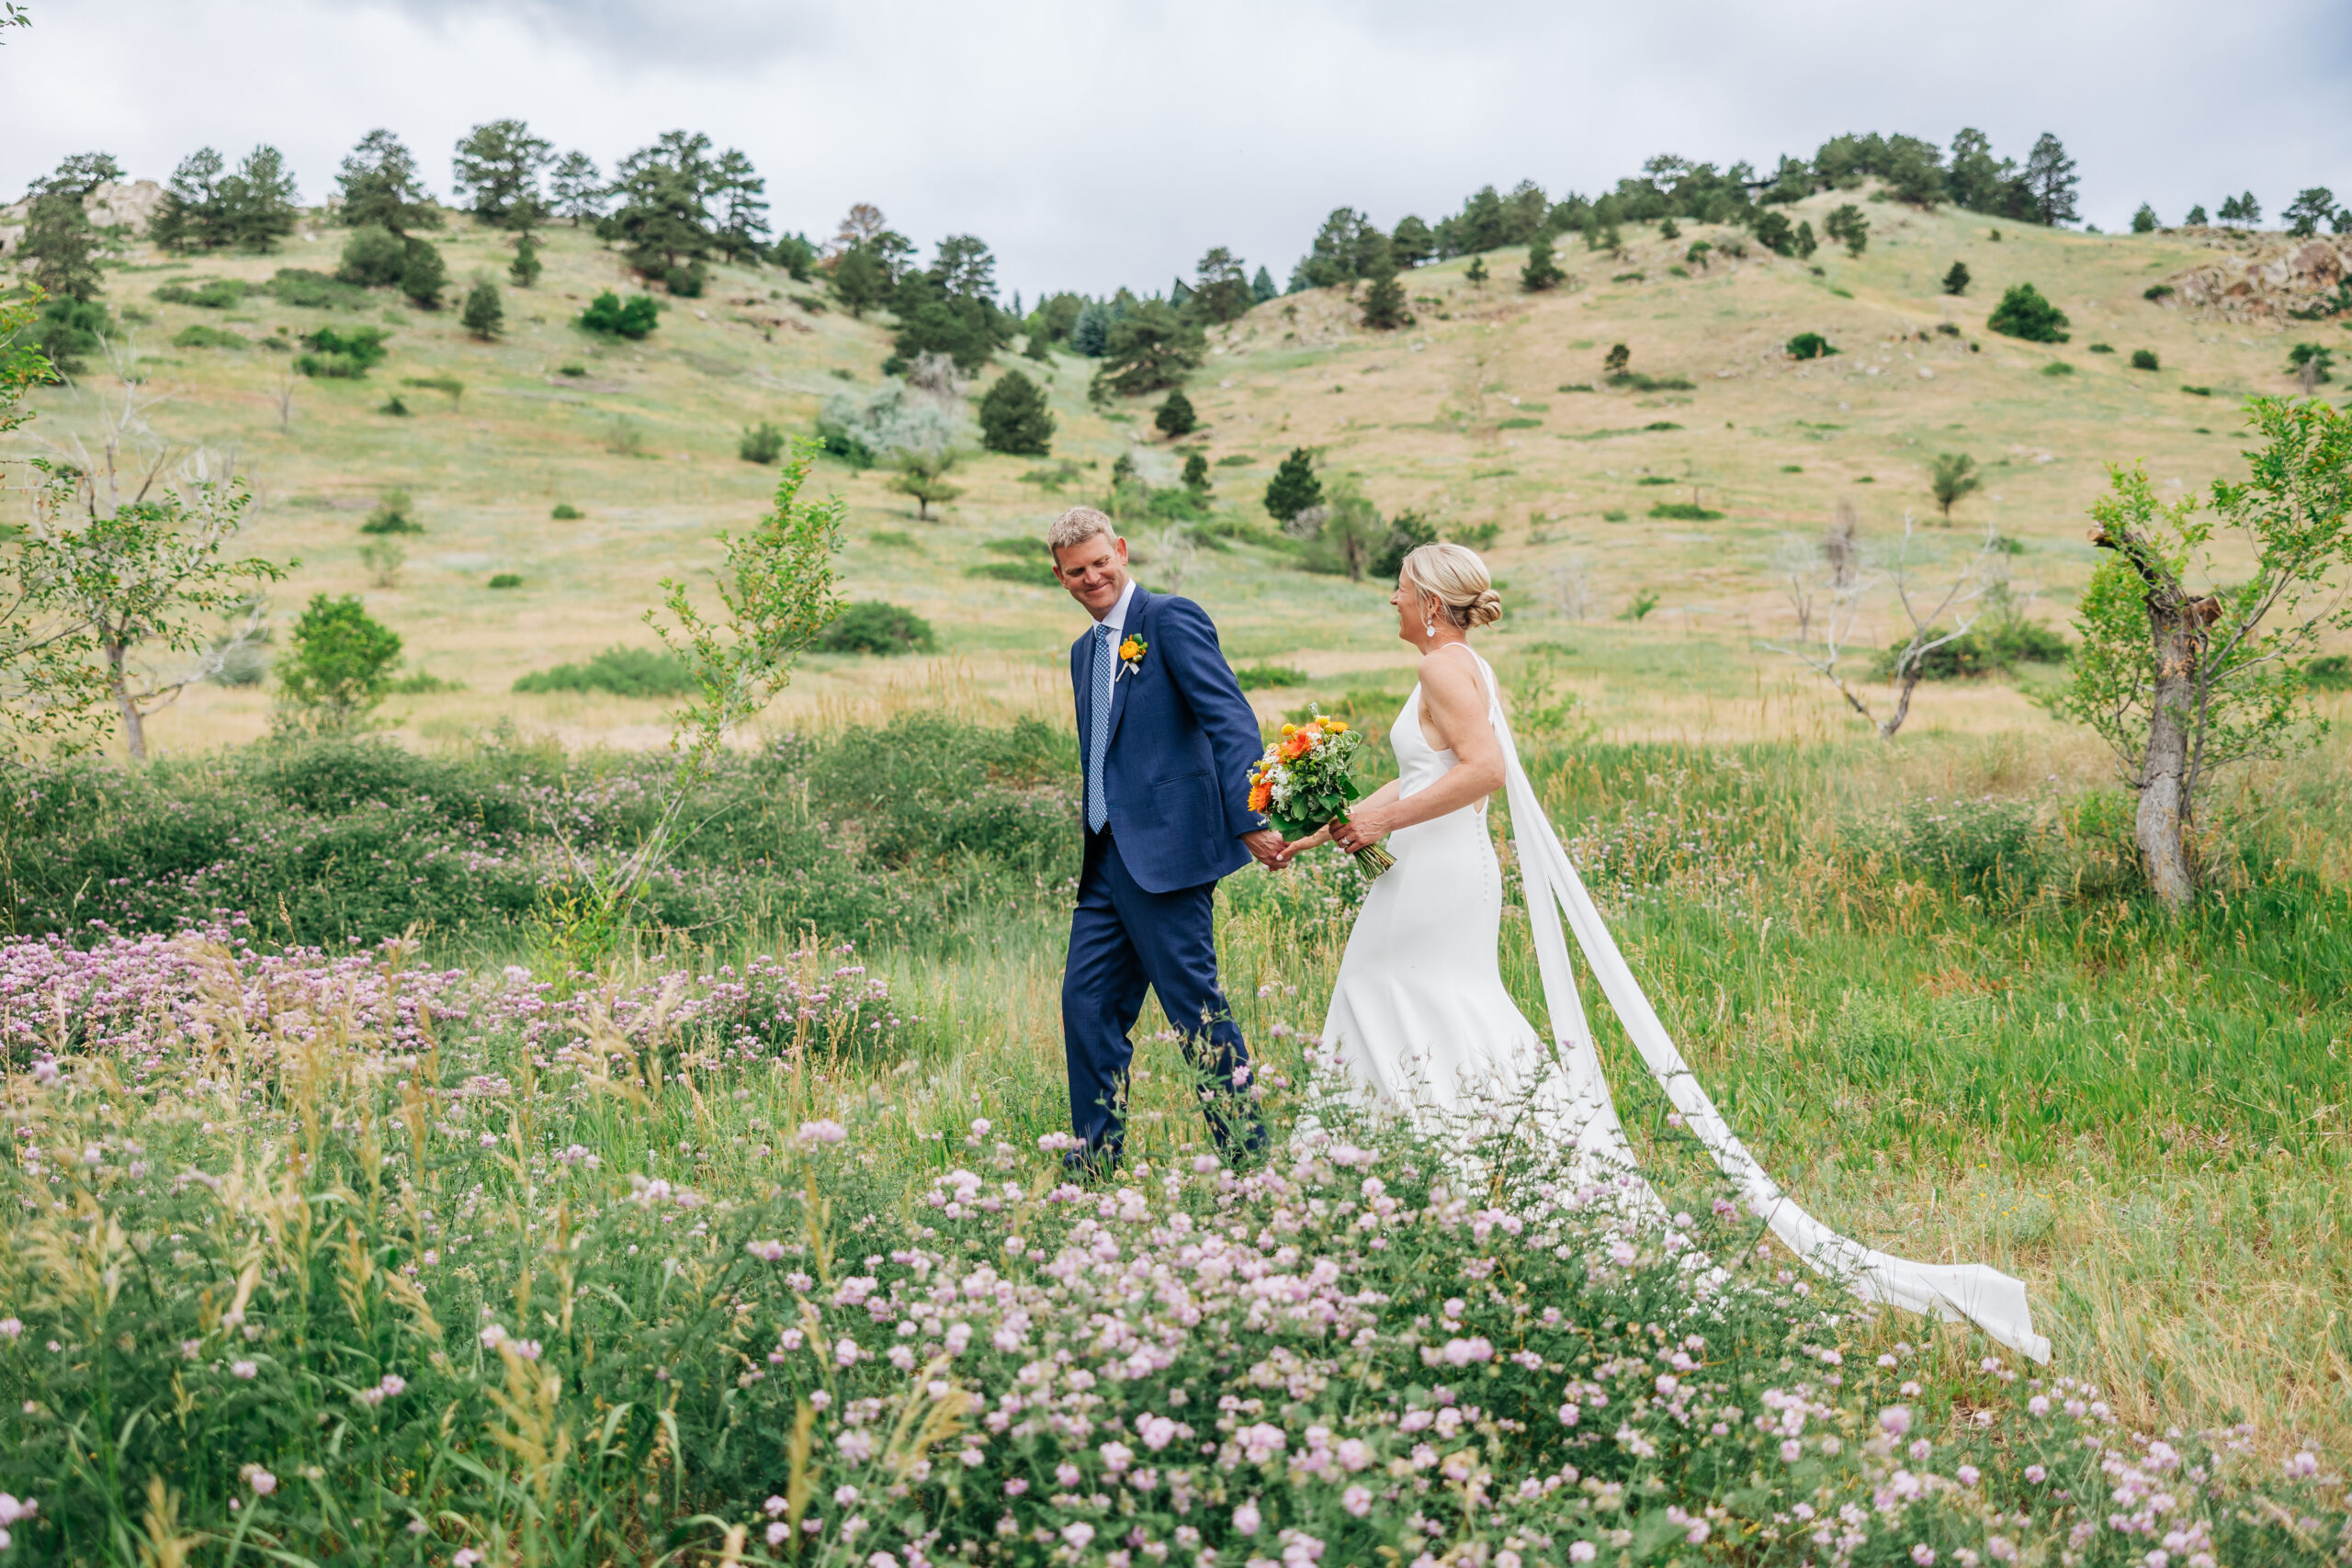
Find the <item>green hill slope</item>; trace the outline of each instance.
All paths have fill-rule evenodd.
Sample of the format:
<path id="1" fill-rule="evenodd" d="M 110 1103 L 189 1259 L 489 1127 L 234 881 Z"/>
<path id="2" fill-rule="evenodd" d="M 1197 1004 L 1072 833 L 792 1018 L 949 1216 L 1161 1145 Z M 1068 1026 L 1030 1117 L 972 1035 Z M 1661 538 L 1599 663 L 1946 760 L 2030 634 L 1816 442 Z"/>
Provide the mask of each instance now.
<path id="1" fill-rule="evenodd" d="M 1291 446 L 1319 448 L 1326 472 L 1357 472 L 1384 512 L 1409 506 L 1487 545 L 1512 608 L 1499 645 L 1567 641 L 1656 717 L 1657 694 L 1733 691 L 1778 661 L 1749 646 L 1790 628 L 1776 563 L 1812 546 L 1841 502 L 1855 508 L 1865 539 L 1891 540 L 1912 511 L 1937 545 L 1957 550 L 1988 522 L 2022 547 L 2012 566 L 2047 617 L 2068 603 L 2090 565 L 2082 516 L 2111 461 L 2145 457 L 2162 484 L 2196 489 L 2235 462 L 2235 396 L 2289 389 L 2287 345 L 2337 332 L 2330 323 L 2246 324 L 2142 297 L 2233 243 L 2211 235 L 2086 236 L 1993 224 L 1976 215 L 1874 204 L 1866 254 L 1824 249 L 1808 266 L 1699 224 L 1670 242 L 1633 225 L 1617 256 L 1563 246 L 1569 283 L 1542 296 L 1517 291 L 1521 253 L 1491 253 L 1483 287 L 1456 260 L 1405 275 L 1417 324 L 1377 334 L 1336 289 L 1280 298 L 1221 330 L 1192 387 L 1220 507 L 1262 529 L 1264 481 Z M 757 513 L 775 472 L 735 455 L 741 429 L 764 420 L 805 431 L 830 393 L 879 384 L 888 321 L 853 320 L 776 272 L 718 269 L 704 299 L 665 300 L 660 328 L 641 344 L 596 338 L 571 323 L 596 291 L 633 287 L 618 258 L 575 231 L 554 231 L 537 288 L 506 291 L 506 336 L 490 344 L 380 290 L 359 310 L 292 310 L 262 294 L 220 310 L 154 300 L 156 287 L 217 277 L 262 282 L 282 265 L 329 268 L 341 231 L 305 232 L 281 256 L 215 258 L 110 273 L 109 303 L 144 314 L 133 331 L 164 401 L 151 417 L 162 439 L 230 452 L 261 493 L 254 541 L 303 563 L 286 597 L 356 591 L 406 639 L 412 665 L 468 689 L 398 699 L 394 716 L 421 735 L 452 734 L 507 714 L 569 737 L 639 741 L 656 734 L 657 705 L 573 694 L 513 694 L 517 675 L 650 637 L 637 623 L 659 580 L 708 559 L 707 536 Z M 851 499 L 850 592 L 908 604 L 931 620 L 972 698 L 1052 702 L 1074 612 L 1055 589 L 973 573 L 1074 499 L 1099 499 L 1120 453 L 1168 483 L 1180 459 L 1152 431 L 1148 401 L 1093 410 L 1082 395 L 1091 363 L 1064 356 L 1051 369 L 1057 457 L 1080 465 L 1064 493 L 1024 479 L 1037 461 L 978 454 L 958 470 L 965 495 L 927 524 L 876 474 L 825 463 L 820 479 Z M 1138 530 L 1141 576 L 1200 596 L 1220 618 L 1235 659 L 1299 666 L 1330 685 L 1398 660 L 1381 587 L 1304 573 L 1283 550 Z M 361 322 L 387 328 L 390 358 L 362 381 L 301 380 L 269 341 Z M 156 728 L 162 744 L 185 746 L 258 733 L 267 707 L 259 692 L 205 689 Z M 2035 346 L 1989 333 L 1984 319 L 2007 285 L 2030 281 L 2073 318 L 2070 343 Z M 358 525 L 387 489 L 408 491 L 422 526 L 392 583 L 371 582 Z M 905 664 L 843 658 L 815 660 L 793 704 L 854 704 L 909 678 Z M 12 443 L 90 441 L 108 376 L 96 365 L 81 385 L 41 394 L 41 419 Z M 1926 482 L 1939 452 L 1973 455 L 1986 480 L 1944 535 Z M 444 242 L 453 280 L 503 274 L 506 236 L 462 222 Z M 1997 690 L 1940 705 L 1950 723 L 2022 711 Z M 1804 331 L 1826 336 L 1837 355 L 1798 363 L 1782 347 Z M 1620 342 L 1644 385 L 1610 386 L 1601 360 Z M 236 336 L 246 347 L 170 346 L 193 325 Z M 1960 299 L 1939 289 L 1955 259 L 1974 279 Z M 1661 502 L 1724 514 L 1692 520 L 1651 515 Z M 1820 228 L 1833 196 L 1792 209 Z M 1640 623 L 1615 618 L 1649 594 L 1657 608 Z M 1714 244 L 1708 265 L 1685 261 L 1696 239 Z"/>

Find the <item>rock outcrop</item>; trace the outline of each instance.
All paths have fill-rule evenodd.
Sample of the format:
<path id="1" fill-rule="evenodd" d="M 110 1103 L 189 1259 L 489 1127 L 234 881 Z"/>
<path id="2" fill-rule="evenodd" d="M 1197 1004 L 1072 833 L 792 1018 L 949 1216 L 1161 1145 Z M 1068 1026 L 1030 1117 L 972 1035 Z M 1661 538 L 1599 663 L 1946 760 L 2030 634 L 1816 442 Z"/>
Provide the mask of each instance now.
<path id="1" fill-rule="evenodd" d="M 2173 291 L 2156 300 L 2165 306 L 2206 311 L 2230 320 L 2257 321 L 2344 310 L 2348 302 L 2345 283 L 2352 275 L 2352 238 L 2264 236 L 2245 252 L 2187 269 L 2165 280 Z"/>
<path id="2" fill-rule="evenodd" d="M 85 210 L 93 224 L 102 229 L 119 225 L 131 237 L 144 237 L 165 197 L 164 189 L 157 181 L 143 179 L 135 181 L 104 182 L 93 188 L 84 198 Z M 31 197 L 0 209 L 0 257 L 13 254 L 29 213 Z"/>

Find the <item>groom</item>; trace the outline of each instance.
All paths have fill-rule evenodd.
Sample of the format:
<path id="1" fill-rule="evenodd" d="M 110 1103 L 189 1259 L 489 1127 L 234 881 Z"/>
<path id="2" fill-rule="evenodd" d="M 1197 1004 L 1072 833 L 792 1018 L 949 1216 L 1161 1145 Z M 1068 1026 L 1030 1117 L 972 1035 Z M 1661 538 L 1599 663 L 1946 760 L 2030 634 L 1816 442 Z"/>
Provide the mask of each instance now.
<path id="1" fill-rule="evenodd" d="M 1071 668 L 1084 778 L 1084 853 L 1061 1003 L 1074 1133 L 1085 1145 L 1070 1162 L 1106 1171 L 1118 1162 L 1124 1137 L 1122 1101 L 1134 1044 L 1128 1037 L 1148 986 L 1184 1040 L 1188 1059 L 1224 1093 L 1209 1095 L 1208 1123 L 1218 1146 L 1259 1147 L 1265 1134 L 1244 1095 L 1248 1055 L 1218 983 L 1212 909 L 1216 882 L 1256 859 L 1279 869 L 1283 840 L 1248 805 L 1248 770 L 1261 750 L 1256 719 L 1221 653 L 1211 619 L 1191 600 L 1146 592 L 1126 574 L 1127 547 L 1102 512 L 1080 505 L 1058 517 L 1047 535 L 1057 578 L 1095 623 L 1071 648 Z"/>

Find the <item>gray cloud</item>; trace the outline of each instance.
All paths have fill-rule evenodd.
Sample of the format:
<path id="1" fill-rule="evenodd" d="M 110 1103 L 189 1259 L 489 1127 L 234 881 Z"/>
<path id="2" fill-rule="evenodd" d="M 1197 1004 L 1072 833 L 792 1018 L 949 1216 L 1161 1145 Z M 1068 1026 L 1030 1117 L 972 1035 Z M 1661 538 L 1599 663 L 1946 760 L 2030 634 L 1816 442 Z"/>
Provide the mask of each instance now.
<path id="1" fill-rule="evenodd" d="M 1555 192 L 1601 187 L 1658 151 L 1763 164 L 1846 130 L 1904 130 L 1941 141 L 1973 124 L 2013 156 L 2052 130 L 2081 162 L 2086 215 L 2115 228 L 2144 199 L 2166 218 L 2249 186 L 2275 211 L 2306 184 L 2352 194 L 2352 126 L 2340 112 L 2352 70 L 2352 17 L 2324 0 L 2275 0 L 2216 14 L 2191 0 L 1989 0 L 1973 7 L 1832 0 L 1707 0 L 1652 6 L 1493 0 L 1474 6 L 1405 0 L 1198 0 L 1186 6 L 1044 0 L 990 6 L 931 0 L 759 6 L 719 0 L 44 0 L 33 28 L 0 53 L 0 189 L 17 189 L 67 152 L 101 146 L 157 178 L 197 144 L 282 146 L 315 199 L 350 142 L 377 124 L 395 128 L 445 183 L 449 147 L 474 122 L 512 114 L 605 164 L 677 125 L 745 149 L 768 176 L 778 225 L 824 234 L 852 201 L 873 200 L 917 239 L 975 231 L 997 248 L 1008 288 L 1161 288 L 1212 244 L 1226 244 L 1283 276 L 1332 206 L 1435 218 L 1477 185 L 1534 178 Z"/>

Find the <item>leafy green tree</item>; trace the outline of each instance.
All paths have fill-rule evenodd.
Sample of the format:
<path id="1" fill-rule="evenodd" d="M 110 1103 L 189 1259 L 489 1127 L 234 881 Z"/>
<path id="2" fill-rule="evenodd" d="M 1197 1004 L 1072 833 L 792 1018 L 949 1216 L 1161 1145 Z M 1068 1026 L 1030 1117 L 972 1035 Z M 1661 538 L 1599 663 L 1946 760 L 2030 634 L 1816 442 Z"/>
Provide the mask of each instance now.
<path id="1" fill-rule="evenodd" d="M 1182 482 L 1195 497 L 1205 498 L 1211 490 L 1211 478 L 1208 461 L 1202 452 L 1196 450 L 1187 454 L 1182 472 Z"/>
<path id="2" fill-rule="evenodd" d="M 1834 209 L 1825 220 L 1824 229 L 1829 238 L 1845 245 L 1850 257 L 1859 257 L 1867 247 L 1870 224 L 1867 217 L 1859 207 L 1851 203 L 1845 203 Z"/>
<path id="3" fill-rule="evenodd" d="M 764 178 L 757 174 L 747 155 L 733 148 L 721 153 L 715 166 L 712 195 L 718 205 L 716 239 L 721 251 L 732 261 L 741 262 L 760 257 L 770 231 Z"/>
<path id="4" fill-rule="evenodd" d="M 486 277 L 474 283 L 467 294 L 462 310 L 461 322 L 469 332 L 481 341 L 492 341 L 502 333 L 503 322 L 503 304 L 498 288 Z"/>
<path id="5" fill-rule="evenodd" d="M 17 251 L 17 266 L 28 269 L 32 284 L 56 300 L 95 301 L 105 286 L 96 261 L 97 239 L 85 209 L 83 197 L 69 187 L 46 190 L 33 199 Z"/>
<path id="6" fill-rule="evenodd" d="M 1103 392 L 1136 397 L 1179 386 L 1189 372 L 1198 367 L 1205 355 L 1205 340 L 1197 324 L 1184 321 L 1171 305 L 1156 299 L 1143 301 L 1111 325 L 1106 337 L 1103 366 L 1093 379 Z"/>
<path id="7" fill-rule="evenodd" d="M 533 134 L 522 119 L 505 118 L 480 124 L 457 143 L 453 162 L 453 191 L 479 219 L 494 225 L 528 229 L 544 220 L 548 210 L 539 189 L 540 176 L 554 160 L 552 143 Z"/>
<path id="8" fill-rule="evenodd" d="M 1398 281 L 1396 265 L 1385 238 L 1372 247 L 1363 276 L 1368 282 L 1361 319 L 1364 326 L 1380 331 L 1393 330 L 1412 324 L 1413 318 L 1408 310 L 1406 291 Z"/>
<path id="9" fill-rule="evenodd" d="M 1261 265 L 1251 279 L 1251 292 L 1253 303 L 1264 303 L 1279 297 L 1281 291 L 1268 268 Z"/>
<path id="10" fill-rule="evenodd" d="M 300 340 L 308 351 L 295 358 L 292 368 L 300 375 L 331 378 L 363 379 L 368 369 L 387 357 L 384 331 L 378 327 L 362 327 L 345 333 L 329 326 L 303 335 Z"/>
<path id="11" fill-rule="evenodd" d="M 1368 574 L 1376 583 L 1396 581 L 1401 573 L 1404 558 L 1415 549 L 1438 541 L 1440 533 L 1434 524 L 1418 512 L 1408 510 L 1399 513 L 1388 520 L 1385 538 L 1369 562 Z"/>
<path id="12" fill-rule="evenodd" d="M 366 287 L 390 287 L 398 283 L 408 264 L 408 243 L 402 237 L 379 225 L 368 225 L 355 229 L 345 242 L 335 275 L 339 280 Z"/>
<path id="13" fill-rule="evenodd" d="M 1323 503 L 1324 488 L 1315 472 L 1312 457 L 1305 447 L 1294 448 L 1279 466 L 1265 490 L 1264 507 L 1280 523 L 1287 524 L 1300 513 Z"/>
<path id="14" fill-rule="evenodd" d="M 265 143 L 249 152 L 235 173 L 221 183 L 222 228 L 227 243 L 248 251 L 266 253 L 295 231 L 299 217 L 294 177 L 279 150 Z"/>
<path id="15" fill-rule="evenodd" d="M 189 684 L 218 670 L 220 659 L 210 652 L 212 624 L 221 615 L 244 611 L 249 635 L 258 631 L 257 594 L 286 572 L 266 560 L 228 558 L 252 498 L 242 481 L 187 480 L 142 487 L 139 500 L 119 503 L 110 451 L 97 473 L 41 462 L 47 480 L 37 492 L 32 523 L 13 544 L 20 582 L 41 585 L 40 609 L 96 666 L 91 675 L 62 696 L 90 703 L 83 720 L 110 703 L 121 720 L 129 756 L 141 761 L 148 755 L 143 723 Z M 169 660 L 160 668 L 146 661 L 150 650 Z"/>
<path id="16" fill-rule="evenodd" d="M 413 302 L 423 309 L 439 309 L 441 295 L 448 281 L 447 265 L 438 247 L 426 241 L 412 236 L 407 242 L 405 257 L 399 281 L 400 290 Z"/>
<path id="17" fill-rule="evenodd" d="M 411 229 L 440 227 L 442 216 L 422 184 L 413 154 L 391 130 L 380 129 L 368 132 L 344 160 L 336 179 L 341 195 L 339 220 L 351 226 L 377 225 L 404 236 Z"/>
<path id="18" fill-rule="evenodd" d="M 1603 368 L 1605 377 L 1613 378 L 1628 374 L 1630 366 L 1630 346 L 1623 343 L 1613 344 L 1604 355 Z"/>
<path id="19" fill-rule="evenodd" d="M 1972 276 L 1964 262 L 1956 260 L 1942 278 L 1942 289 L 1945 294 L 1955 297 L 1964 295 L 1972 280 Z"/>
<path id="20" fill-rule="evenodd" d="M 1982 479 L 1973 457 L 1965 454 L 1945 454 L 1936 456 L 1930 468 L 1930 491 L 1948 527 L 1951 524 L 1953 505 L 1981 487 Z"/>
<path id="21" fill-rule="evenodd" d="M 2069 340 L 2069 318 L 2030 282 L 2011 286 L 1988 318 L 1987 326 L 1994 332 L 2025 341 L 2040 343 L 2064 343 Z"/>
<path id="22" fill-rule="evenodd" d="M 2319 384 L 2331 381 L 2334 352 L 2330 347 L 2312 343 L 2298 343 L 2290 348 L 2288 359 L 2288 373 L 2296 376 L 2307 395 Z"/>
<path id="23" fill-rule="evenodd" d="M 879 255 L 867 244 L 853 244 L 840 255 L 832 271 L 832 287 L 837 297 L 854 318 L 862 318 L 865 311 L 880 304 L 888 293 L 889 282 L 888 272 Z"/>
<path id="24" fill-rule="evenodd" d="M 2093 505 L 2094 543 L 2112 553 L 2094 572 L 2080 602 L 2073 679 L 2052 706 L 2098 733 L 2115 751 L 2138 796 L 2134 832 L 2143 868 L 2157 897 L 2177 910 L 2193 903 L 2203 874 L 2195 855 L 2198 797 L 2212 770 L 2240 759 L 2288 755 L 2312 743 L 2307 674 L 2323 636 L 2352 627 L 2352 611 L 2340 588 L 2352 565 L 2352 421 L 2324 401 L 2257 396 L 2247 400 L 2247 419 L 2263 446 L 2251 453 L 2245 482 L 2213 481 L 2208 513 L 2193 494 L 2167 508 L 2142 468 L 2111 468 L 2111 490 Z"/>
<path id="25" fill-rule="evenodd" d="M 794 232 L 780 236 L 769 248 L 767 254 L 769 260 L 785 270 L 797 282 L 807 283 L 812 280 L 818 254 L 816 247 L 803 233 Z"/>
<path id="26" fill-rule="evenodd" d="M 1490 275 L 1485 264 L 1483 255 L 1475 255 L 1464 274 L 1465 280 L 1474 287 L 1483 288 Z"/>
<path id="27" fill-rule="evenodd" d="M 2282 215 L 2288 223 L 2290 233 L 2301 238 L 2316 234 L 2322 224 L 2332 224 L 2337 216 L 2337 207 L 2331 189 L 2327 187 L 2309 187 L 2300 192 Z"/>
<path id="28" fill-rule="evenodd" d="M 402 646 L 400 637 L 367 613 L 357 595 L 314 595 L 291 629 L 287 652 L 277 663 L 280 684 L 276 721 L 282 733 L 342 734 L 358 730 L 390 691 Z"/>
<path id="29" fill-rule="evenodd" d="M 555 159 L 548 178 L 552 214 L 569 219 L 573 227 L 600 217 L 609 197 L 597 165 L 586 153 L 574 150 Z"/>
<path id="30" fill-rule="evenodd" d="M 545 267 L 539 257 L 537 242 L 527 229 L 517 236 L 515 254 L 508 267 L 509 276 L 515 286 L 526 288 L 535 287 Z"/>
<path id="31" fill-rule="evenodd" d="M 121 181 L 126 174 L 113 155 L 102 152 L 87 152 L 66 156 L 51 175 L 36 181 L 32 194 L 56 190 L 69 190 L 77 197 L 87 197 L 101 185 Z"/>
<path id="32" fill-rule="evenodd" d="M 1555 288 L 1566 279 L 1567 274 L 1556 265 L 1552 241 L 1548 235 L 1539 234 L 1530 245 L 1520 280 L 1522 292 L 1544 292 Z"/>
<path id="33" fill-rule="evenodd" d="M 1794 234 L 1794 254 L 1800 260 L 1808 260 L 1818 249 L 1819 242 L 1809 220 L 1799 220 Z"/>
<path id="34" fill-rule="evenodd" d="M 1951 201 L 1968 210 L 2007 216 L 2012 216 L 2018 176 L 2013 162 L 1995 158 L 1989 139 L 1979 130 L 1964 127 L 1953 139 L 1945 173 L 1946 190 Z"/>
<path id="35" fill-rule="evenodd" d="M 580 317 L 577 323 L 585 330 L 598 333 L 615 335 L 634 341 L 645 338 L 659 325 L 659 306 L 650 295 L 635 295 L 625 303 L 616 292 L 608 290 L 597 295 Z"/>
<path id="36" fill-rule="evenodd" d="M 2184 225 L 2190 227 L 2205 227 L 2210 221 L 2207 210 L 2199 204 L 2191 207 L 2184 220 Z"/>
<path id="37" fill-rule="evenodd" d="M 1784 214 L 1777 209 L 1769 208 L 1757 211 L 1753 223 L 1753 231 L 1758 243 L 1775 254 L 1783 256 L 1791 255 L 1796 246 L 1793 228 Z"/>
<path id="38" fill-rule="evenodd" d="M 772 422 L 763 421 L 757 424 L 745 429 L 739 444 L 739 457 L 745 461 L 763 466 L 775 464 L 781 457 L 787 444 L 784 432 Z"/>
<path id="39" fill-rule="evenodd" d="M 1294 269 L 1291 287 L 1293 292 L 1306 288 L 1333 287 L 1351 282 L 1361 276 L 1362 253 L 1367 231 L 1375 232 L 1365 215 L 1344 206 L 1330 212 L 1319 229 L 1309 252 Z"/>
<path id="40" fill-rule="evenodd" d="M 1019 370 L 1007 370 L 980 399 L 977 410 L 983 448 L 1009 455 L 1047 457 L 1057 423 L 1041 387 Z"/>
<path id="41" fill-rule="evenodd" d="M 2025 188 L 2030 196 L 2034 219 L 2046 226 L 2077 220 L 2076 189 L 2079 185 L 2075 161 L 2068 157 L 2058 137 L 2046 131 L 2038 138 L 2028 157 L 2022 178 Z"/>
<path id="42" fill-rule="evenodd" d="M 2151 204 L 2143 202 L 2134 212 L 2131 226 L 2132 233 L 2141 234 L 2154 232 L 2160 226 L 2160 221 Z"/>
<path id="43" fill-rule="evenodd" d="M 946 481 L 945 476 L 957 459 L 952 449 L 933 451 L 902 450 L 893 456 L 896 471 L 887 487 L 917 501 L 919 520 L 928 521 L 930 505 L 944 504 L 961 495 L 961 490 Z"/>
<path id="44" fill-rule="evenodd" d="M 1840 353 L 1826 337 L 1815 332 L 1806 331 L 1794 335 L 1784 344 L 1784 351 L 1796 360 L 1822 359 Z"/>
<path id="45" fill-rule="evenodd" d="M 1180 386 L 1171 390 L 1155 412 L 1154 424 L 1163 435 L 1172 440 L 1190 434 L 1198 425 L 1196 412 Z"/>
<path id="46" fill-rule="evenodd" d="M 1436 254 L 1436 239 L 1428 225 L 1418 217 L 1409 215 L 1399 220 L 1390 239 L 1392 258 L 1399 268 L 1410 269 L 1420 266 Z"/>

